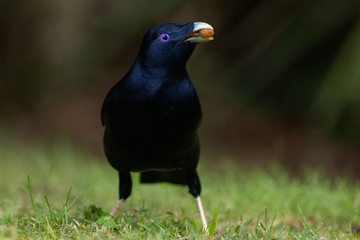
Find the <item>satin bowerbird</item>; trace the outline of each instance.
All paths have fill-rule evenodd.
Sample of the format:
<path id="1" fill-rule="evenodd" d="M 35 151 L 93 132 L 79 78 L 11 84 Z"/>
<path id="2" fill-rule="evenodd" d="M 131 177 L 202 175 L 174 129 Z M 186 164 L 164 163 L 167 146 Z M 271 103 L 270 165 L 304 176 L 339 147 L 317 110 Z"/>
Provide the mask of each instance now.
<path id="1" fill-rule="evenodd" d="M 202 116 L 201 106 L 196 91 L 188 74 L 186 68 L 187 61 L 193 52 L 196 44 L 212 40 L 214 31 L 211 25 L 203 22 L 193 22 L 186 24 L 165 24 L 154 27 L 145 34 L 137 57 L 132 67 L 122 79 L 110 89 L 103 103 L 101 114 L 102 123 L 105 127 L 103 142 L 106 156 L 110 164 L 119 172 L 119 199 L 110 215 L 115 216 L 123 202 L 131 195 L 132 183 L 130 172 L 140 172 L 141 177 L 140 181 L 144 183 L 166 182 L 185 185 L 189 186 L 189 191 L 195 198 L 200 214 L 203 226 L 206 230 L 207 225 L 200 197 L 201 188 L 199 179 L 196 169 L 199 159 L 200 151 L 199 137 L 197 132 Z"/>

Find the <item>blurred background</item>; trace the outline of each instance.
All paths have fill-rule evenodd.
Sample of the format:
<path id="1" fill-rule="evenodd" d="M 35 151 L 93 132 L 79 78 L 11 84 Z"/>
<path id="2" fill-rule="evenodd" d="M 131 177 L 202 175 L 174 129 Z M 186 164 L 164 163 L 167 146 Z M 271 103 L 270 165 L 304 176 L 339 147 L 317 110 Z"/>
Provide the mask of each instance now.
<path id="1" fill-rule="evenodd" d="M 0 1 L 0 132 L 2 141 L 15 140 L 25 145 L 40 142 L 47 144 L 61 140 L 69 142 L 78 148 L 95 155 L 106 162 L 102 149 L 102 128 L 100 120 L 100 109 L 106 93 L 130 68 L 136 56 L 143 36 L 148 29 L 156 25 L 169 22 L 186 23 L 192 21 L 205 21 L 215 28 L 215 40 L 198 46 L 188 64 L 188 70 L 197 89 L 203 108 L 204 116 L 200 131 L 202 146 L 202 164 L 217 164 L 228 159 L 237 162 L 242 166 L 264 166 L 273 161 L 277 161 L 297 175 L 304 164 L 324 169 L 330 174 L 344 174 L 356 177 L 360 164 L 360 8 L 359 0 L 274 0 L 214 1 L 210 0 L 184 1 L 175 0 L 163 1 L 122 1 L 98 0 L 60 1 L 23 0 L 19 1 Z"/>

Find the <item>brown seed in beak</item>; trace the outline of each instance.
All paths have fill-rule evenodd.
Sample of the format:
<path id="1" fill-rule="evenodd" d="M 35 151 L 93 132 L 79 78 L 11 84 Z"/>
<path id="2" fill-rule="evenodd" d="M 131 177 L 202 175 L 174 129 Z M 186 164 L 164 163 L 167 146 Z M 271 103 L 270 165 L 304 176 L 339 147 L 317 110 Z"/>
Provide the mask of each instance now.
<path id="1" fill-rule="evenodd" d="M 205 29 L 200 29 L 196 31 L 192 32 L 182 40 L 185 41 L 189 39 L 198 38 L 213 40 L 212 39 L 214 38 L 212 37 L 214 34 L 214 30 L 210 28 L 203 28 Z"/>
<path id="2" fill-rule="evenodd" d="M 214 34 L 214 30 L 209 28 L 210 29 L 201 29 L 198 31 L 199 37 L 204 38 L 208 38 L 213 36 Z"/>

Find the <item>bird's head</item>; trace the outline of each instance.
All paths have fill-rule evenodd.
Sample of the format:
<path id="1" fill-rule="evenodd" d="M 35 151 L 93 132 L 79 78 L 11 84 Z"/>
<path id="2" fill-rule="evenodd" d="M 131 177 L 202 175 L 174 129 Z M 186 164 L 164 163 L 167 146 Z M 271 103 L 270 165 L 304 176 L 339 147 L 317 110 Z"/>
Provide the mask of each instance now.
<path id="1" fill-rule="evenodd" d="M 138 58 L 143 69 L 150 71 L 154 70 L 159 71 L 168 71 L 181 70 L 185 69 L 186 62 L 194 50 L 195 44 L 209 41 L 213 39 L 214 30 L 211 25 L 203 22 L 194 22 L 183 25 L 179 24 L 165 24 L 157 26 L 149 30 L 144 37 Z"/>

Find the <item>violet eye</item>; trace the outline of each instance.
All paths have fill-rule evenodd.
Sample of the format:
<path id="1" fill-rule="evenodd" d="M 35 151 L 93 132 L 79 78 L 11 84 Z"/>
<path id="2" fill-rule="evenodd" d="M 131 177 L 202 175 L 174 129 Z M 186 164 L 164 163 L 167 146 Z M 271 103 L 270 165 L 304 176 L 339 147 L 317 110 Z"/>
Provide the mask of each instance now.
<path id="1" fill-rule="evenodd" d="M 168 42 L 170 40 L 170 36 L 168 34 L 164 33 L 160 35 L 159 38 L 162 42 Z"/>

